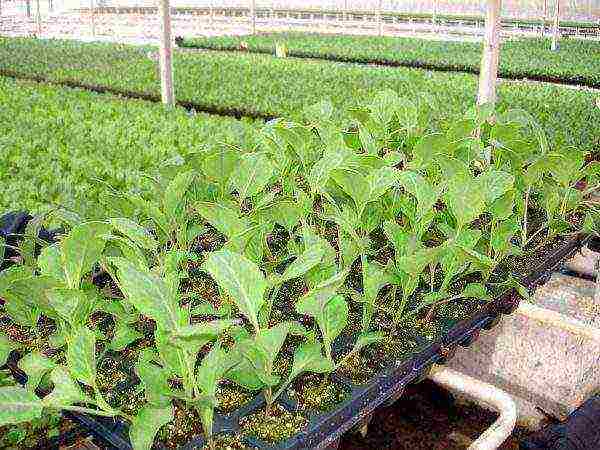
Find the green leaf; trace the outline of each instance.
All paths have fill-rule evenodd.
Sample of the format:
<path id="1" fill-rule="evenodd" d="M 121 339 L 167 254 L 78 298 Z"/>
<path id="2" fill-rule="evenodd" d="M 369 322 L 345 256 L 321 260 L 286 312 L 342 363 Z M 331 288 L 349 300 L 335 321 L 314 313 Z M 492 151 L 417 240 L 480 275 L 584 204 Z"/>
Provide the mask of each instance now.
<path id="1" fill-rule="evenodd" d="M 102 236 L 109 232 L 109 225 L 101 222 L 89 222 L 74 227 L 71 231 L 60 243 L 61 253 L 61 260 L 67 286 L 72 289 L 78 288 L 83 275 L 91 270 L 93 266 L 100 258 L 104 249 L 105 244 L 105 240 Z"/>
<path id="2" fill-rule="evenodd" d="M 409 171 L 403 171 L 398 175 L 398 180 L 401 186 L 417 200 L 417 208 L 419 217 L 425 216 L 433 207 L 437 201 L 438 197 L 438 194 L 426 179 L 417 173 Z"/>
<path id="3" fill-rule="evenodd" d="M 170 400 L 171 388 L 168 382 L 169 375 L 167 370 L 156 365 L 150 361 L 150 357 L 141 355 L 135 366 L 135 371 L 144 387 L 145 396 L 148 403 L 154 406 L 165 406 L 169 404 Z"/>
<path id="4" fill-rule="evenodd" d="M 109 258 L 110 262 L 114 264 L 118 270 L 118 275 L 119 285 L 127 300 L 138 310 L 143 314 L 153 319 L 162 327 L 169 330 L 177 330 L 181 324 L 177 299 L 173 294 L 171 289 L 164 279 L 147 270 L 142 271 L 130 262 L 122 258 Z"/>
<path id="5" fill-rule="evenodd" d="M 181 327 L 172 334 L 172 339 L 175 344 L 182 343 L 193 344 L 200 348 L 204 347 L 208 343 L 216 339 L 227 330 L 233 326 L 235 322 L 231 320 L 216 320 L 211 322 L 191 324 Z"/>
<path id="6" fill-rule="evenodd" d="M 45 374 L 56 367 L 56 363 L 49 358 L 36 351 L 27 354 L 18 361 L 18 366 L 27 376 L 27 381 L 26 386 L 27 390 L 33 392 L 37 389 L 42 378 Z"/>
<path id="7" fill-rule="evenodd" d="M 53 289 L 46 292 L 50 306 L 54 309 L 59 316 L 73 327 L 77 324 L 78 317 L 75 313 L 79 305 L 86 302 L 85 294 L 80 289 Z"/>
<path id="8" fill-rule="evenodd" d="M 149 406 L 142 408 L 134 418 L 129 430 L 129 437 L 134 450 L 150 450 L 153 444 L 155 435 L 161 427 L 170 422 L 174 419 L 173 407 L 169 405 L 170 406 L 161 408 Z"/>
<path id="9" fill-rule="evenodd" d="M 336 295 L 326 303 L 319 315 L 316 316 L 316 320 L 327 344 L 331 345 L 336 338 L 338 337 L 348 324 L 349 307 L 346 301 L 342 295 Z"/>
<path id="10" fill-rule="evenodd" d="M 390 277 L 386 273 L 379 265 L 369 262 L 364 258 L 362 266 L 363 287 L 364 299 L 362 315 L 362 330 L 367 331 L 371 322 L 372 316 L 375 308 L 375 304 L 380 290 L 385 286 L 391 283 Z"/>
<path id="11" fill-rule="evenodd" d="M 62 366 L 56 366 L 51 373 L 50 378 L 54 386 L 52 392 L 42 399 L 44 406 L 58 408 L 72 405 L 76 403 L 83 403 L 91 401 L 90 397 L 85 394 L 77 383 L 72 379 L 70 374 L 66 368 Z"/>
<path id="12" fill-rule="evenodd" d="M 400 172 L 394 168 L 388 167 L 383 167 L 370 173 L 365 177 L 357 171 L 349 170 L 337 170 L 332 173 L 333 180 L 353 199 L 360 217 L 362 212 L 368 203 L 375 201 L 380 197 L 398 181 Z"/>
<path id="13" fill-rule="evenodd" d="M 62 266 L 61 253 L 58 243 L 53 245 L 50 245 L 43 248 L 38 258 L 38 264 L 41 274 L 48 276 L 62 283 L 66 284 L 67 282 Z"/>
<path id="14" fill-rule="evenodd" d="M 5 387 L 0 387 L 0 426 L 11 424 L 15 424 L 23 422 L 28 422 L 34 419 L 41 417 L 42 411 L 42 403 L 36 395 L 29 391 L 21 387 L 15 386 L 7 386 Z"/>
<path id="15" fill-rule="evenodd" d="M 179 208 L 183 204 L 185 195 L 194 179 L 195 175 L 193 171 L 184 172 L 178 173 L 168 185 L 165 191 L 163 199 L 164 212 L 167 216 L 172 218 L 177 217 Z"/>
<path id="16" fill-rule="evenodd" d="M 510 190 L 498 198 L 490 205 L 488 209 L 490 213 L 491 213 L 495 220 L 506 220 L 512 215 L 514 207 L 515 192 L 514 190 Z"/>
<path id="17" fill-rule="evenodd" d="M 96 374 L 95 345 L 96 341 L 95 333 L 87 327 L 81 327 L 73 336 L 69 338 L 66 356 L 67 363 L 71 373 L 77 380 L 91 387 L 95 386 Z"/>
<path id="18" fill-rule="evenodd" d="M 236 169 L 232 176 L 231 180 L 233 185 L 237 191 L 241 200 L 254 196 L 264 189 L 274 172 L 274 167 L 265 154 L 257 153 L 249 153 L 242 156 Z"/>
<path id="19" fill-rule="evenodd" d="M 332 372 L 335 368 L 333 362 L 323 356 L 321 350 L 321 345 L 317 342 L 308 342 L 302 344 L 295 350 L 292 368 L 289 376 L 289 380 L 292 380 L 304 372 L 323 373 Z"/>
<path id="20" fill-rule="evenodd" d="M 409 167 L 412 169 L 426 168 L 435 161 L 439 155 L 445 155 L 449 154 L 449 143 L 446 136 L 439 134 L 430 134 L 422 137 L 416 144 L 413 149 L 413 159 L 410 163 Z"/>
<path id="21" fill-rule="evenodd" d="M 485 200 L 487 205 L 492 205 L 494 201 L 495 201 L 504 195 L 513 187 L 515 179 L 514 176 L 506 172 L 497 170 L 489 170 L 477 177 L 477 180 L 485 194 Z"/>
<path id="22" fill-rule="evenodd" d="M 475 298 L 485 300 L 489 300 L 490 296 L 487 291 L 484 285 L 480 283 L 470 283 L 466 285 L 461 294 L 462 298 Z"/>
<path id="23" fill-rule="evenodd" d="M 362 332 L 359 336 L 351 352 L 352 353 L 358 353 L 364 348 L 375 343 L 383 341 L 386 337 L 383 332 Z"/>
<path id="24" fill-rule="evenodd" d="M 318 285 L 297 301 L 296 306 L 296 311 L 301 314 L 305 314 L 315 317 L 319 315 L 329 300 L 336 295 L 337 291 L 342 285 L 349 271 L 349 268 L 332 276 Z"/>
<path id="25" fill-rule="evenodd" d="M 16 349 L 16 345 L 14 345 L 4 333 L 0 333 L 0 367 L 4 366 L 8 359 L 9 355 L 12 350 Z"/>
<path id="26" fill-rule="evenodd" d="M 266 213 L 271 217 L 272 221 L 282 226 L 290 233 L 304 215 L 303 210 L 294 202 L 287 200 L 281 200 L 272 205 L 267 211 Z"/>
<path id="27" fill-rule="evenodd" d="M 143 249 L 156 251 L 157 243 L 153 237 L 141 226 L 130 220 L 125 218 L 110 218 L 108 221 L 116 230 L 131 240 L 139 247 Z"/>
<path id="28" fill-rule="evenodd" d="M 210 180 L 223 185 L 227 184 L 232 174 L 235 170 L 239 162 L 240 154 L 238 150 L 233 150 L 221 149 L 206 156 L 201 164 L 201 168 L 203 172 Z"/>
<path id="29" fill-rule="evenodd" d="M 346 148 L 334 147 L 325 152 L 323 156 L 312 168 L 307 177 L 307 180 L 311 188 L 311 193 L 316 193 L 321 192 L 326 185 L 330 178 L 332 171 L 340 167 L 350 158 L 355 154 Z"/>
<path id="30" fill-rule="evenodd" d="M 479 183 L 471 175 L 457 174 L 448 181 L 448 189 L 445 195 L 445 201 L 452 215 L 456 218 L 459 230 L 463 228 L 480 216 L 484 212 L 488 193 L 483 191 Z"/>
<path id="31" fill-rule="evenodd" d="M 248 224 L 245 220 L 238 217 L 238 212 L 232 209 L 217 203 L 201 202 L 195 204 L 195 208 L 202 217 L 219 232 L 229 238 L 230 238 L 240 233 L 240 231 L 248 228 Z"/>
<path id="32" fill-rule="evenodd" d="M 265 292 L 267 285 L 265 278 L 258 266 L 243 256 L 226 250 L 222 250 L 211 253 L 203 265 L 203 269 L 207 271 L 236 304 L 241 313 L 245 315 L 254 327 L 255 331 L 259 329 L 258 314 L 265 301 Z"/>
<path id="33" fill-rule="evenodd" d="M 326 249 L 317 244 L 309 247 L 301 254 L 287 267 L 282 276 L 280 281 L 282 282 L 297 278 L 303 275 L 320 263 L 325 255 Z"/>
<path id="34" fill-rule="evenodd" d="M 115 329 L 114 336 L 110 343 L 108 347 L 110 350 L 117 351 L 121 351 L 125 349 L 128 345 L 137 340 L 144 337 L 144 335 L 131 327 L 126 323 L 121 321 L 117 321 Z"/>

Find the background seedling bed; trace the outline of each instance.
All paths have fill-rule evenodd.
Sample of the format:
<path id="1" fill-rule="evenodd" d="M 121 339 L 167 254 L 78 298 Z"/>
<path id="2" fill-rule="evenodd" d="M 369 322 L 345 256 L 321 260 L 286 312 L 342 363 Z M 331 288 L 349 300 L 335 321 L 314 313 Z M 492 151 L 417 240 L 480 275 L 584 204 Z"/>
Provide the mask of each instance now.
<path id="1" fill-rule="evenodd" d="M 284 441 L 274 444 L 252 437 L 242 437 L 242 442 L 250 448 L 258 448 L 267 450 L 318 449 L 336 448 L 342 435 L 352 427 L 362 422 L 368 422 L 372 413 L 381 405 L 389 405 L 398 399 L 409 384 L 417 383 L 426 378 L 433 364 L 443 364 L 453 356 L 458 346 L 468 346 L 477 339 L 482 329 L 491 329 L 500 321 L 502 314 L 511 314 L 519 305 L 519 296 L 513 288 L 491 301 L 486 302 L 470 317 L 448 326 L 443 334 L 432 343 L 418 336 L 413 337 L 419 350 L 404 361 L 394 361 L 364 384 L 355 384 L 344 376 L 336 373 L 330 375 L 330 382 L 349 390 L 348 398 L 327 412 L 301 410 L 309 421 L 308 426 L 300 433 Z M 75 421 L 105 443 L 109 447 L 126 450 L 131 448 L 127 435 L 127 425 L 124 421 L 107 418 L 93 417 L 80 413 L 64 412 L 65 416 Z M 542 263 L 532 268 L 521 282 L 530 290 L 545 282 L 554 270 L 567 258 L 576 252 L 587 241 L 580 235 L 561 243 L 541 259 Z M 257 411 L 266 404 L 261 393 L 242 406 L 229 414 L 215 413 L 214 430 L 215 435 L 235 435 L 240 429 L 239 420 Z M 299 411 L 299 404 L 285 392 L 275 403 L 289 412 Z M 15 379 L 23 385 L 28 377 L 17 367 L 15 351 L 7 363 Z M 179 449 L 184 450 L 202 447 L 205 442 L 202 437 L 194 437 Z M 341 353 L 350 343 L 338 338 L 335 344 L 334 353 Z M 117 388 L 126 389 L 134 384 L 132 379 L 131 384 Z"/>

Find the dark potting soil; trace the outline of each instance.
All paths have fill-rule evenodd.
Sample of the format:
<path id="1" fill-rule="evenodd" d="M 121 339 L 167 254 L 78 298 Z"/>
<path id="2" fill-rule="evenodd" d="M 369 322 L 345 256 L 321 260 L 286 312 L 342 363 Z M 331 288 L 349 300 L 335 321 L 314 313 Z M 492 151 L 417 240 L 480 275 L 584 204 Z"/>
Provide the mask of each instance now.
<path id="1" fill-rule="evenodd" d="M 417 385 L 409 386 L 402 397 L 392 405 L 378 409 L 369 425 L 366 437 L 362 437 L 358 432 L 347 433 L 340 442 L 339 450 L 465 450 L 472 441 L 478 437 L 497 419 L 497 415 L 473 405 L 456 405 L 451 394 L 429 381 L 425 381 Z M 518 428 L 501 447 L 500 450 L 519 450 L 519 441 L 530 433 L 526 430 Z"/>

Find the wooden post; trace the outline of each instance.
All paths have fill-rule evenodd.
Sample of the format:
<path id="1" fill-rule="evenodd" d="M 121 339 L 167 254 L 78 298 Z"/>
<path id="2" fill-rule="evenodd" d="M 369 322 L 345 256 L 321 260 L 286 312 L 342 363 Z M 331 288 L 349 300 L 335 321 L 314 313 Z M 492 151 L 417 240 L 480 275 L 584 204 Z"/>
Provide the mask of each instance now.
<path id="1" fill-rule="evenodd" d="M 252 35 L 256 34 L 256 0 L 251 0 L 251 5 L 250 12 L 252 24 Z"/>
<path id="2" fill-rule="evenodd" d="M 214 0 L 211 0 L 209 8 L 210 8 L 209 15 L 210 28 L 214 28 Z"/>
<path id="3" fill-rule="evenodd" d="M 40 4 L 40 0 L 36 0 L 36 14 L 37 30 L 38 38 L 40 38 L 42 33 L 41 15 Z"/>
<path id="4" fill-rule="evenodd" d="M 161 86 L 161 96 L 163 104 L 170 106 L 174 105 L 173 70 L 171 32 L 171 26 L 170 5 L 169 0 L 160 0 L 160 10 L 161 32 L 159 55 Z"/>
<path id="5" fill-rule="evenodd" d="M 432 19 L 434 30 L 437 29 L 437 16 L 438 12 L 439 0 L 434 0 L 433 10 L 433 14 Z"/>
<path id="6" fill-rule="evenodd" d="M 560 32 L 559 28 L 560 12 L 560 0 L 556 0 L 556 4 L 554 20 L 553 29 L 553 33 L 551 49 L 553 51 L 559 51 L 559 38 Z"/>
<path id="7" fill-rule="evenodd" d="M 31 18 L 31 5 L 30 0 L 26 0 L 26 13 L 28 18 Z"/>
<path id="8" fill-rule="evenodd" d="M 90 0 L 90 19 L 91 31 L 92 37 L 96 38 L 95 37 L 96 35 L 95 18 L 95 4 L 94 0 Z"/>
<path id="9" fill-rule="evenodd" d="M 500 17 L 502 0 L 487 0 L 486 27 L 479 83 L 478 104 L 481 105 L 488 103 L 496 103 L 496 85 L 499 59 L 500 39 Z"/>
<path id="10" fill-rule="evenodd" d="M 383 34 L 382 12 L 382 0 L 379 0 L 378 4 L 377 17 L 378 32 L 378 36 L 382 36 Z"/>

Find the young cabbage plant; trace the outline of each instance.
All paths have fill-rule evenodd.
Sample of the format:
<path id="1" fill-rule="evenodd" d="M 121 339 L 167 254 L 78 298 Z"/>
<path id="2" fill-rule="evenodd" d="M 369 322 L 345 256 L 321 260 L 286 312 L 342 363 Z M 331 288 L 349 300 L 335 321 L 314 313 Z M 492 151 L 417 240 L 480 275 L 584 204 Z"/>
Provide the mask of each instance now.
<path id="1" fill-rule="evenodd" d="M 25 387 L 15 386 L 0 387 L 0 426 L 25 422 L 40 418 L 45 410 L 70 411 L 108 417 L 122 417 L 130 421 L 134 419 L 121 411 L 108 405 L 98 388 L 96 379 L 97 375 L 95 350 L 96 346 L 96 340 L 95 333 L 84 325 L 72 332 L 68 337 L 66 356 L 66 365 L 62 365 L 38 353 L 29 353 L 21 365 L 28 370 L 29 381 Z M 39 382 L 45 374 L 49 374 L 50 382 L 53 387 L 51 392 L 42 398 L 38 397 L 35 392 Z M 136 446 L 133 440 L 135 450 L 149 449 L 151 446 Z M 82 389 L 81 385 L 86 385 L 87 391 Z"/>
<path id="2" fill-rule="evenodd" d="M 171 399 L 178 399 L 197 409 L 201 415 L 206 436 L 211 440 L 213 411 L 217 404 L 212 383 L 217 383 L 220 376 L 211 381 L 206 365 L 216 361 L 220 364 L 214 369 L 213 377 L 230 369 L 218 347 L 213 348 L 214 353 L 207 356 L 208 360 L 197 370 L 196 365 L 199 352 L 208 344 L 216 340 L 228 329 L 237 324 L 232 320 L 219 320 L 203 323 L 192 323 L 190 309 L 179 305 L 179 290 L 180 274 L 169 271 L 161 276 L 148 269 L 141 269 L 131 262 L 123 258 L 113 257 L 108 260 L 115 267 L 119 286 L 124 295 L 125 300 L 137 309 L 141 314 L 154 320 L 157 326 L 155 334 L 157 354 L 150 358 L 141 358 L 136 368 L 146 392 L 151 411 L 160 411 L 159 420 L 147 420 L 143 409 L 134 420 L 130 432 L 132 442 L 138 439 L 151 444 L 154 437 L 160 426 L 173 419 Z M 166 379 L 174 377 L 181 382 L 182 390 L 174 390 L 166 387 Z"/>
<path id="3" fill-rule="evenodd" d="M 37 259 L 38 274 L 25 266 L 16 266 L 9 270 L 8 276 L 3 276 L 4 286 L 5 310 L 15 323 L 35 330 L 40 316 L 44 315 L 55 322 L 57 329 L 50 339 L 51 345 L 56 348 L 62 347 L 75 330 L 86 323 L 93 312 L 102 308 L 103 302 L 102 294 L 93 283 L 89 275 L 93 273 L 96 265 L 102 257 L 105 246 L 104 234 L 109 230 L 108 224 L 100 222 L 88 222 L 76 226 L 57 243 L 45 247 Z"/>
<path id="4" fill-rule="evenodd" d="M 175 247 L 180 250 L 187 251 L 192 241 L 203 230 L 195 225 L 189 212 L 189 192 L 197 178 L 196 173 L 192 170 L 178 173 L 163 189 L 157 189 L 157 201 L 147 200 L 136 194 L 124 194 L 125 198 L 137 209 L 140 217 L 144 220 L 149 222 L 157 237 L 160 247 Z"/>
<path id="5" fill-rule="evenodd" d="M 338 367 L 340 363 L 357 354 L 366 345 L 379 341 L 382 337 L 381 333 L 369 332 L 361 333 L 353 349 L 336 364 L 333 355 L 333 346 L 335 340 L 347 326 L 349 310 L 348 304 L 343 295 L 337 294 L 349 273 L 349 268 L 337 273 L 314 288 L 296 302 L 296 312 L 313 318 L 321 334 L 326 360 L 330 363 L 331 371 Z"/>

